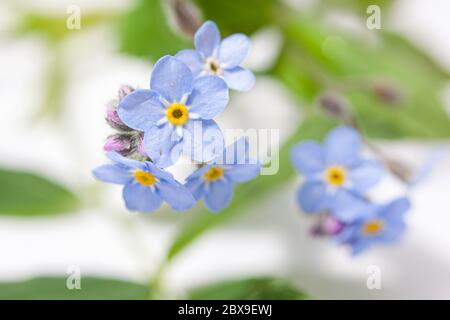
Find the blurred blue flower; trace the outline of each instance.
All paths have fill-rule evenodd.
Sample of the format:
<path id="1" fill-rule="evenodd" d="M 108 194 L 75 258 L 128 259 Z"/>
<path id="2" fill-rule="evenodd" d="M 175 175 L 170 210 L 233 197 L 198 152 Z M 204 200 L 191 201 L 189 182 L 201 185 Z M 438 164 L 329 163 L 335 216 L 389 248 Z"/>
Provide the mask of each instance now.
<path id="1" fill-rule="evenodd" d="M 371 160 L 365 160 L 361 158 L 360 151 L 362 143 L 360 135 L 352 128 L 343 126 L 334 129 L 328 134 L 323 145 L 313 141 L 304 141 L 293 147 L 291 154 L 292 161 L 296 169 L 305 177 L 305 181 L 297 193 L 297 199 L 304 212 L 311 213 L 317 213 L 330 210 L 340 221 L 349 222 L 359 217 L 361 209 L 365 207 L 365 202 L 361 195 L 379 181 L 383 173 L 383 168 L 378 162 Z"/>
<path id="2" fill-rule="evenodd" d="M 195 171 L 188 177 L 185 185 L 191 192 L 196 200 L 204 199 L 205 204 L 208 209 L 214 212 L 218 212 L 227 206 L 230 202 L 232 197 L 234 184 L 245 182 L 254 178 L 259 175 L 261 167 L 259 162 L 248 157 L 248 144 L 246 139 L 240 139 L 233 144 L 227 147 L 221 155 L 208 164 Z"/>
<path id="3" fill-rule="evenodd" d="M 404 215 L 410 208 L 410 202 L 406 197 L 402 197 L 387 204 L 382 205 L 376 204 L 369 204 L 361 215 L 362 217 L 349 224 L 345 225 L 340 233 L 333 238 L 337 243 L 342 244 L 350 245 L 352 249 L 352 254 L 358 254 L 373 245 L 383 243 L 388 244 L 397 241 L 401 236 L 405 230 Z"/>
<path id="4" fill-rule="evenodd" d="M 166 167 L 176 163 L 181 153 L 189 154 L 194 161 L 209 161 L 219 154 L 223 148 L 223 135 L 213 118 L 223 111 L 229 100 L 228 88 L 223 80 L 214 76 L 207 76 L 195 79 L 189 68 L 182 61 L 170 56 L 163 56 L 155 65 L 151 76 L 150 85 L 151 90 L 138 89 L 125 96 L 118 106 L 118 114 L 121 120 L 128 126 L 136 130 L 144 131 L 144 147 L 146 152 L 155 164 L 161 167 Z"/>
<path id="5" fill-rule="evenodd" d="M 195 204 L 195 200 L 189 191 L 183 185 L 176 181 L 170 173 L 160 169 L 150 162 L 142 162 L 133 160 L 126 158 L 115 152 L 110 152 L 106 154 L 114 163 L 101 166 L 93 170 L 93 175 L 100 181 L 124 185 L 123 192 L 123 196 L 127 208 L 132 211 L 149 212 L 153 211 L 160 207 L 164 200 L 174 209 L 180 211 L 189 209 Z"/>
<path id="6" fill-rule="evenodd" d="M 189 49 L 181 51 L 175 55 L 190 67 L 195 76 L 214 75 L 223 78 L 226 82 L 229 88 L 241 91 L 246 91 L 252 88 L 255 82 L 255 78 L 252 72 L 238 65 L 246 58 L 250 48 L 250 41 L 248 37 L 243 34 L 234 34 L 221 41 L 220 31 L 214 22 L 208 20 L 196 32 L 194 41 L 196 50 Z"/>

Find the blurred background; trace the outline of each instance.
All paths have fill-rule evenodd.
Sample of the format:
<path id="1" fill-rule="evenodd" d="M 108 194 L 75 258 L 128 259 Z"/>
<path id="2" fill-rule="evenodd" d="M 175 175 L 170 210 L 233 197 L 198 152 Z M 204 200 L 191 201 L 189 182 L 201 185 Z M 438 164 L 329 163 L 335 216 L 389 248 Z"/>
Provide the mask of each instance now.
<path id="1" fill-rule="evenodd" d="M 22 1 L 2 0 L 0 9 L 0 298 L 200 298 L 214 298 L 413 299 L 450 299 L 450 140 L 450 77 L 450 2 L 445 0 L 321 0 L 213 0 L 134 0 L 69 0 Z M 106 162 L 102 147 L 105 139 L 111 132 L 104 120 L 106 104 L 116 97 L 120 84 L 147 88 L 152 64 L 161 56 L 192 47 L 193 26 L 206 19 L 215 20 L 224 35 L 242 31 L 252 37 L 252 51 L 244 64 L 257 74 L 257 85 L 248 93 L 233 93 L 230 104 L 217 121 L 223 129 L 280 129 L 280 170 L 276 176 L 264 176 L 239 187 L 229 208 L 217 215 L 206 212 L 201 204 L 186 213 L 177 213 L 166 207 L 147 215 L 127 212 L 122 202 L 120 187 L 102 184 L 92 178 L 91 169 Z M 291 167 L 287 153 L 292 144 L 306 138 L 321 139 L 330 128 L 345 121 L 345 117 L 329 108 L 323 97 L 342 103 L 364 133 L 379 150 L 397 164 L 397 175 L 388 176 L 372 194 L 376 199 L 388 200 L 407 191 L 414 206 L 407 217 L 408 231 L 400 243 L 389 247 L 376 247 L 360 256 L 352 257 L 346 249 L 310 236 L 311 220 L 297 208 L 294 193 L 301 180 Z M 440 155 L 426 175 L 410 190 L 401 180 L 425 164 L 437 149 Z M 375 265 L 380 269 L 382 288 L 370 291 L 366 285 L 368 268 Z M 369 29 L 365 23 L 372 14 L 365 11 L 372 3 L 381 9 L 381 29 Z M 81 290 L 67 290 L 66 279 L 81 272 Z M 172 171 L 182 180 L 192 167 L 183 162 Z M 77 13 L 81 13 L 80 28 L 76 24 Z"/>

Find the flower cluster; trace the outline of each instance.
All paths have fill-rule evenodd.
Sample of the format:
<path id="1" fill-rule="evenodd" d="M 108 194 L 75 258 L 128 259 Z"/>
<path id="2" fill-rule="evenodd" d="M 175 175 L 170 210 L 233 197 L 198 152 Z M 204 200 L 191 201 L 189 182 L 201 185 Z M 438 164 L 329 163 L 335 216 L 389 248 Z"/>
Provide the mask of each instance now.
<path id="1" fill-rule="evenodd" d="M 388 243 L 397 240 L 405 230 L 404 217 L 410 206 L 409 200 L 404 197 L 394 200 L 387 204 L 377 204 L 370 201 L 366 194 L 368 190 L 376 185 L 381 179 L 384 173 L 383 166 L 376 161 L 365 159 L 361 156 L 362 140 L 356 129 L 348 127 L 339 127 L 332 130 L 327 136 L 323 144 L 312 141 L 301 142 L 292 149 L 291 156 L 295 168 L 306 178 L 298 191 L 297 196 L 298 203 L 303 211 L 308 214 L 315 214 L 318 218 L 318 222 L 313 228 L 313 234 L 318 235 L 331 236 L 337 243 L 348 245 L 352 248 L 353 254 L 358 254 L 372 245 L 378 243 Z"/>
<path id="2" fill-rule="evenodd" d="M 215 23 L 208 21 L 201 26 L 195 35 L 195 50 L 184 50 L 173 56 L 164 56 L 157 61 L 151 74 L 149 89 L 135 89 L 124 85 L 119 92 L 119 99 L 108 108 L 106 118 L 107 122 L 116 132 L 107 139 L 104 148 L 113 163 L 96 168 L 93 172 L 94 176 L 101 181 L 124 185 L 123 194 L 126 206 L 130 210 L 148 212 L 155 210 L 165 201 L 175 210 L 187 210 L 202 198 L 211 211 L 219 211 L 228 205 L 231 200 L 234 184 L 255 178 L 260 172 L 260 164 L 248 156 L 248 142 L 243 138 L 225 149 L 223 135 L 214 118 L 224 110 L 229 100 L 229 89 L 244 91 L 249 90 L 255 82 L 255 77 L 250 71 L 240 66 L 250 50 L 250 42 L 247 36 L 240 34 L 235 34 L 221 40 L 220 33 Z M 188 156 L 194 161 L 200 164 L 200 168 L 188 176 L 185 186 L 176 181 L 166 168 L 175 164 L 182 154 Z"/>

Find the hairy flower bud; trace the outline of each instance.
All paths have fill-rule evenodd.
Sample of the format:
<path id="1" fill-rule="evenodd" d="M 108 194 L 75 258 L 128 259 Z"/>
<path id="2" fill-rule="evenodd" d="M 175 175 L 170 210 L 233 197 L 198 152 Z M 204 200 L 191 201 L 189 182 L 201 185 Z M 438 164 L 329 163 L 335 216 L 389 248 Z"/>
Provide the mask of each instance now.
<path id="1" fill-rule="evenodd" d="M 108 137 L 104 145 L 103 149 L 108 152 L 109 151 L 114 151 L 119 153 L 123 155 L 129 154 L 131 148 L 131 144 L 130 141 L 127 136 L 118 134 L 116 134 Z"/>
<path id="2" fill-rule="evenodd" d="M 344 225 L 343 223 L 332 216 L 328 215 L 319 220 L 311 229 L 311 234 L 314 236 L 330 236 L 337 235 L 343 229 Z"/>
<path id="3" fill-rule="evenodd" d="M 114 105 L 113 107 L 108 107 L 106 114 L 105 119 L 109 126 L 116 130 L 125 132 L 132 131 L 132 129 L 130 128 L 122 122 L 117 113 L 117 109 Z"/>
<path id="4" fill-rule="evenodd" d="M 119 102 L 126 96 L 132 92 L 136 89 L 129 85 L 121 85 L 119 89 L 118 94 Z"/>
<path id="5" fill-rule="evenodd" d="M 127 95 L 135 90 L 134 88 L 128 85 L 122 85 L 118 91 L 118 100 L 110 101 L 107 106 L 106 114 L 105 119 L 110 126 L 114 129 L 120 131 L 128 132 L 133 130 L 123 123 L 119 117 L 117 111 L 117 107 L 120 101 Z"/>

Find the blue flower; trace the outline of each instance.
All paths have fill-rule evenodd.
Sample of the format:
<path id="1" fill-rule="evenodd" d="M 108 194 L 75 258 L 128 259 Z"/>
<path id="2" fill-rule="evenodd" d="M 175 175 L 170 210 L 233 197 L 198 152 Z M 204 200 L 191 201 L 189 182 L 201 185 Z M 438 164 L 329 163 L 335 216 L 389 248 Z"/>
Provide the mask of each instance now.
<path id="1" fill-rule="evenodd" d="M 170 56 L 166 56 L 157 61 L 151 76 L 150 86 L 151 90 L 136 90 L 126 96 L 120 103 L 118 107 L 118 114 L 121 120 L 128 126 L 136 130 L 144 131 L 144 147 L 146 152 L 155 164 L 161 167 L 166 167 L 176 163 L 181 153 L 189 154 L 194 161 L 209 161 L 219 154 L 223 148 L 223 135 L 213 118 L 223 111 L 229 100 L 228 88 L 223 80 L 214 76 L 207 76 L 195 79 L 189 68 L 182 61 Z"/>
<path id="2" fill-rule="evenodd" d="M 368 204 L 366 208 L 362 214 L 363 218 L 360 218 L 349 224 L 345 225 L 342 230 L 334 239 L 337 243 L 349 245 L 351 246 L 353 254 L 358 254 L 375 244 L 387 244 L 392 243 L 398 240 L 405 230 L 404 215 L 410 208 L 410 203 L 407 198 L 403 197 L 384 205 L 372 204 Z"/>
<path id="3" fill-rule="evenodd" d="M 353 129 L 349 127 L 339 127 L 332 130 L 327 136 L 323 145 L 313 141 L 306 141 L 294 146 L 291 152 L 291 159 L 296 169 L 305 177 L 305 181 L 297 193 L 297 199 L 302 209 L 307 213 L 318 213 L 324 211 L 330 211 L 340 220 L 347 222 L 357 219 L 361 211 L 365 206 L 365 202 L 361 195 L 379 181 L 383 173 L 383 168 L 377 161 L 361 159 L 360 152 L 362 143 L 360 135 Z"/>
<path id="4" fill-rule="evenodd" d="M 196 50 L 183 50 L 176 54 L 176 57 L 186 63 L 192 70 L 194 76 L 213 75 L 223 78 L 226 82 L 229 88 L 241 91 L 246 91 L 252 88 L 255 82 L 255 78 L 252 72 L 238 65 L 246 58 L 250 48 L 250 41 L 248 37 L 243 34 L 234 34 L 221 41 L 221 37 L 220 32 L 215 23 L 211 21 L 207 21 L 196 32 L 194 41 Z"/>
<path id="5" fill-rule="evenodd" d="M 214 212 L 218 212 L 227 206 L 231 200 L 233 192 L 234 183 L 241 183 L 252 179 L 259 175 L 261 167 L 260 163 L 248 157 L 248 144 L 246 139 L 241 139 L 229 146 L 224 150 L 223 154 L 210 163 L 193 172 L 187 179 L 185 186 L 191 191 L 196 200 L 204 199 L 205 204 L 208 209 Z"/>
<path id="6" fill-rule="evenodd" d="M 123 196 L 127 208 L 133 211 L 150 212 L 155 210 L 160 207 L 164 200 L 174 209 L 180 211 L 189 209 L 195 204 L 195 200 L 189 191 L 181 184 L 176 181 L 170 173 L 160 169 L 150 162 L 142 162 L 133 160 L 126 158 L 115 152 L 110 152 L 106 154 L 114 163 L 101 166 L 93 170 L 93 175 L 100 181 L 124 185 L 123 192 Z"/>

